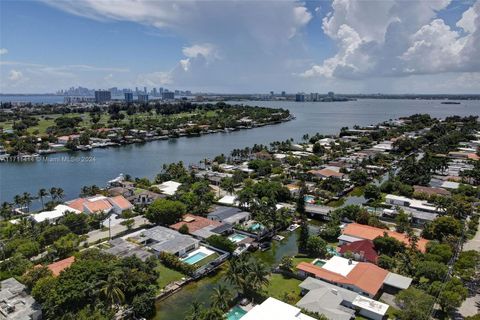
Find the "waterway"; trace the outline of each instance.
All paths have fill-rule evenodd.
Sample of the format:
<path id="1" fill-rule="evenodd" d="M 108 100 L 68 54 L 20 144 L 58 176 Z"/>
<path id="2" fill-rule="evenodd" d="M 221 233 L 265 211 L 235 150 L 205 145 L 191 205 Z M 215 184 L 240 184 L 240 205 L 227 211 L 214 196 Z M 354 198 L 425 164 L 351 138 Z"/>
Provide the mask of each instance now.
<path id="1" fill-rule="evenodd" d="M 233 148 L 241 148 L 258 143 L 268 144 L 273 141 L 285 140 L 289 138 L 300 140 L 303 134 L 308 133 L 336 134 L 344 126 L 375 124 L 382 121 L 418 113 L 428 113 L 435 117 L 445 117 L 451 115 L 480 115 L 480 100 L 463 101 L 458 105 L 445 105 L 433 100 L 396 100 L 364 99 L 355 101 L 333 103 L 258 101 L 248 101 L 244 104 L 286 108 L 297 118 L 285 123 L 248 130 L 206 135 L 198 137 L 182 138 L 165 141 L 158 141 L 105 149 L 95 149 L 89 152 L 79 152 L 50 155 L 38 161 L 23 163 L 0 163 L 0 202 L 11 201 L 15 195 L 25 192 L 36 194 L 40 188 L 61 187 L 65 192 L 65 200 L 77 197 L 82 186 L 95 184 L 103 187 L 106 182 L 122 173 L 127 173 L 135 177 L 144 177 L 153 178 L 162 168 L 163 164 L 182 160 L 186 164 L 196 163 L 205 158 L 211 158 L 222 153 L 228 154 Z"/>

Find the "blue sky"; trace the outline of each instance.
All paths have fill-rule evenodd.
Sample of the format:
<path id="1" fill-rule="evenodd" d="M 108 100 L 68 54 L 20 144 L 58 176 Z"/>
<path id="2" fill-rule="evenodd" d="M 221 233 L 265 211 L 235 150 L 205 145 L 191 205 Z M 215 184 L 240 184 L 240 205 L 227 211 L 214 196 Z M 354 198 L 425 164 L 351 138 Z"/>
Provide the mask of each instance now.
<path id="1" fill-rule="evenodd" d="M 362 1 L 335 0 L 331 1 L 178 1 L 69 0 L 21 1 L 5 0 L 0 2 L 0 93 L 48 92 L 79 85 L 94 88 L 148 86 L 177 88 L 195 91 L 224 92 L 313 91 L 410 93 L 414 92 L 437 93 L 478 93 L 480 88 L 480 58 L 479 54 L 480 24 L 480 4 L 475 1 L 404 1 L 400 0 Z"/>

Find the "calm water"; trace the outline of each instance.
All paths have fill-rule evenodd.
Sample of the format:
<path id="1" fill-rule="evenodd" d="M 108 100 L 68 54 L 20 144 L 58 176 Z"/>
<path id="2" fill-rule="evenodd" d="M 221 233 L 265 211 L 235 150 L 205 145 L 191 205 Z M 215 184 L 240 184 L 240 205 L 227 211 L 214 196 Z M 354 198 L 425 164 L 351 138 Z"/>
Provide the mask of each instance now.
<path id="1" fill-rule="evenodd" d="M 106 182 L 122 173 L 127 173 L 133 176 L 153 178 L 161 169 L 163 164 L 182 160 L 187 164 L 196 163 L 206 157 L 210 158 L 221 153 L 228 154 L 232 149 L 251 146 L 255 143 L 269 144 L 269 142 L 293 138 L 299 140 L 304 133 L 316 133 L 331 134 L 338 133 L 341 127 L 346 126 L 374 124 L 386 120 L 422 112 L 437 117 L 444 117 L 450 115 L 480 115 L 480 101 L 464 101 L 459 105 L 443 105 L 438 101 L 416 100 L 385 100 L 366 99 L 356 101 L 333 103 L 308 103 L 260 101 L 244 102 L 247 104 L 287 108 L 296 116 L 296 120 L 278 125 L 240 131 L 165 141 L 156 141 L 143 144 L 104 149 L 96 149 L 89 152 L 82 152 L 49 155 L 46 160 L 32 163 L 0 163 L 0 201 L 11 201 L 14 195 L 26 192 L 34 194 L 41 188 L 60 187 L 64 189 L 67 199 L 78 196 L 81 186 L 95 184 L 103 187 Z M 92 162 L 82 157 L 93 157 Z"/>

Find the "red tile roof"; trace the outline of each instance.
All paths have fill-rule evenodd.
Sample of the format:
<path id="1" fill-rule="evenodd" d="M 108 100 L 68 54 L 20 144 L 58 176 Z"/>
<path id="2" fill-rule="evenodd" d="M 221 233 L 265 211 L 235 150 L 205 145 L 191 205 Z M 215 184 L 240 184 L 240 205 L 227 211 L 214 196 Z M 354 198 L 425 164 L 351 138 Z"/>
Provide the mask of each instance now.
<path id="1" fill-rule="evenodd" d="M 297 267 L 297 269 L 310 274 L 313 274 L 316 278 L 324 280 L 329 282 L 354 286 L 367 293 L 374 296 L 380 289 L 383 285 L 384 280 L 389 272 L 371 263 L 362 262 L 358 262 L 356 266 L 345 276 L 336 273 L 306 262 L 301 262 Z"/>
<path id="2" fill-rule="evenodd" d="M 417 193 L 424 193 L 430 195 L 436 194 L 440 195 L 444 195 L 447 196 L 451 194 L 450 191 L 447 190 L 443 188 L 437 187 L 430 187 L 414 185 L 414 192 Z"/>
<path id="3" fill-rule="evenodd" d="M 91 201 L 87 201 L 83 204 L 88 210 L 88 211 L 92 213 L 109 211 L 112 207 L 111 203 L 106 199 L 98 199 L 100 200 Z"/>
<path id="4" fill-rule="evenodd" d="M 67 205 L 72 208 L 82 212 L 84 211 L 83 205 L 86 200 L 82 198 L 80 198 L 67 202 Z"/>
<path id="5" fill-rule="evenodd" d="M 133 206 L 124 196 L 120 195 L 117 196 L 109 198 L 110 202 L 113 204 L 117 205 L 120 209 L 125 210 L 132 208 Z"/>
<path id="6" fill-rule="evenodd" d="M 75 260 L 75 258 L 76 257 L 72 256 L 71 257 L 61 260 L 58 261 L 48 265 L 47 268 L 52 271 L 53 276 L 57 276 L 64 270 L 71 266 Z"/>
<path id="7" fill-rule="evenodd" d="M 222 223 L 220 222 L 211 220 L 203 217 L 190 214 L 185 214 L 187 215 L 184 215 L 183 219 L 184 220 L 172 225 L 170 225 L 170 228 L 177 230 L 179 230 L 185 223 L 188 227 L 189 233 L 192 233 L 196 231 L 204 228 L 208 226 L 212 226 L 216 227 L 221 225 Z"/>
<path id="8" fill-rule="evenodd" d="M 382 229 L 366 225 L 353 223 L 347 225 L 343 231 L 344 235 L 352 236 L 357 238 L 373 240 L 378 237 L 380 237 L 387 233 L 387 235 L 394 238 L 408 246 L 409 242 L 407 236 L 404 234 L 392 231 L 386 229 Z M 426 245 L 429 241 L 421 237 L 417 243 L 418 249 L 422 252 L 426 252 Z"/>
<path id="9" fill-rule="evenodd" d="M 344 176 L 344 174 L 330 169 L 323 169 L 319 170 L 311 170 L 307 172 L 310 173 L 314 175 L 325 177 L 331 177 L 331 176 L 340 178 Z"/>
<path id="10" fill-rule="evenodd" d="M 378 254 L 374 247 L 373 241 L 367 239 L 353 242 L 348 244 L 346 244 L 340 247 L 339 252 L 342 255 L 348 252 L 354 253 L 358 254 L 363 255 L 366 261 L 377 264 Z"/>

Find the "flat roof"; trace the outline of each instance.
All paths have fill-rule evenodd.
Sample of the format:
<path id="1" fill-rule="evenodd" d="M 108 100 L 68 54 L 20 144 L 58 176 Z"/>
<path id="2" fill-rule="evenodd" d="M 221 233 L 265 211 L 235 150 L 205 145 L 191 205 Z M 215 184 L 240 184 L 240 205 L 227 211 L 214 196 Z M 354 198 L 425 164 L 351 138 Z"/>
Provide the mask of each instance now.
<path id="1" fill-rule="evenodd" d="M 332 272 L 334 272 L 341 275 L 345 277 L 353 270 L 358 263 L 358 262 L 341 257 L 337 256 L 334 256 L 328 260 L 322 267 L 322 268 Z"/>
<path id="2" fill-rule="evenodd" d="M 385 315 L 389 307 L 389 305 L 383 303 L 360 295 L 358 295 L 355 299 L 352 304 L 362 309 L 367 310 L 376 314 L 383 316 Z"/>
<path id="3" fill-rule="evenodd" d="M 410 285 L 412 281 L 412 278 L 407 277 L 394 273 L 390 272 L 384 280 L 384 284 L 389 285 L 389 286 L 401 289 L 407 289 Z"/>
<path id="4" fill-rule="evenodd" d="M 264 320 L 268 319 L 283 320 L 315 320 L 315 319 L 302 313 L 300 309 L 281 301 L 271 297 L 270 297 L 261 304 L 257 305 L 246 314 L 242 318 L 242 320 Z"/>

